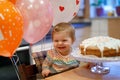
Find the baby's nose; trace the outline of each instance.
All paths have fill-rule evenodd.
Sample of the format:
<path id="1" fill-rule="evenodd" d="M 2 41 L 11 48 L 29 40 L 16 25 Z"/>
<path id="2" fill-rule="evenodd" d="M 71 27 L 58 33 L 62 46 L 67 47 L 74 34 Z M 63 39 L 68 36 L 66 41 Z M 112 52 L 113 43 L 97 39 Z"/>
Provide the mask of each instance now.
<path id="1" fill-rule="evenodd" d="M 63 44 L 63 42 L 61 41 L 59 41 L 58 44 Z"/>

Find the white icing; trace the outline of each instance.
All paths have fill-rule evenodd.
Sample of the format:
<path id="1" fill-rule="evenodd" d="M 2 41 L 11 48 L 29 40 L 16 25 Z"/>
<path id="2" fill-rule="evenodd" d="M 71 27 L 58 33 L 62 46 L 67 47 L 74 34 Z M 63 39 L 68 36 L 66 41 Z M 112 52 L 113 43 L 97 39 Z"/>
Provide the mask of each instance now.
<path id="1" fill-rule="evenodd" d="M 86 51 L 86 48 L 89 46 L 96 46 L 100 49 L 101 55 L 102 56 L 103 56 L 103 52 L 105 47 L 111 49 L 115 49 L 117 53 L 118 53 L 120 46 L 120 40 L 119 39 L 111 38 L 113 37 L 103 36 L 97 36 L 99 37 L 95 37 L 89 38 L 83 41 L 81 45 L 85 46 L 84 47 L 84 51 Z M 85 54 L 86 54 L 86 53 L 85 52 Z"/>

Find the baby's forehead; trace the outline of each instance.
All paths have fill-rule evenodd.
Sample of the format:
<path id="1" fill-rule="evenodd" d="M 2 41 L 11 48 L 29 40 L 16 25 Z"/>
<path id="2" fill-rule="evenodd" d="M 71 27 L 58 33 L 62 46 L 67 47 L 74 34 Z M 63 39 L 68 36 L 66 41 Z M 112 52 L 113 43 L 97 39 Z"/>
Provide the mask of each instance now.
<path id="1" fill-rule="evenodd" d="M 61 34 L 66 35 L 70 35 L 70 32 L 68 31 L 57 31 L 59 32 L 54 32 L 53 35 L 58 34 L 60 34 L 63 35 Z"/>
<path id="2" fill-rule="evenodd" d="M 60 32 L 53 34 L 53 38 L 72 38 L 70 34 L 65 32 Z"/>

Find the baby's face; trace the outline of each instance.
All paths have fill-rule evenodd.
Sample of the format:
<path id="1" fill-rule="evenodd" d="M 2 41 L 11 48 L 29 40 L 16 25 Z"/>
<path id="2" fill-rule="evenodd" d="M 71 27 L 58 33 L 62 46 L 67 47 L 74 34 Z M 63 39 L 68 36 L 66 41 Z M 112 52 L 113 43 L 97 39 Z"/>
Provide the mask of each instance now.
<path id="1" fill-rule="evenodd" d="M 72 44 L 73 44 L 73 41 L 71 37 L 68 33 L 64 32 L 56 32 L 53 36 L 53 40 L 54 48 L 62 55 L 68 55 L 70 53 Z"/>

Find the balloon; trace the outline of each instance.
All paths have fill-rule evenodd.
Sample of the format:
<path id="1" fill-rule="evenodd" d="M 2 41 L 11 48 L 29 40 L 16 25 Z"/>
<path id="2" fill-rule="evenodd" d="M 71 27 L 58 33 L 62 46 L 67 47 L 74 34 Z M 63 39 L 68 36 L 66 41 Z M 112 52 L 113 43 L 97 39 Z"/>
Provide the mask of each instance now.
<path id="1" fill-rule="evenodd" d="M 52 7 L 49 0 L 18 0 L 20 1 L 16 2 L 16 5 L 19 9 L 24 17 L 24 32 L 23 37 L 25 41 L 31 44 L 33 44 L 39 41 L 47 34 L 51 27 L 53 20 L 53 14 Z"/>
<path id="2" fill-rule="evenodd" d="M 53 21 L 53 25 L 55 25 L 61 22 L 68 22 L 73 19 L 76 15 L 79 9 L 79 4 L 80 4 L 79 0 L 50 0 L 50 2 L 51 2 L 54 14 L 53 19 L 54 17 Z"/>
<path id="3" fill-rule="evenodd" d="M 14 53 L 17 47 L 18 47 L 22 40 L 23 32 L 23 20 L 22 16 L 17 8 L 10 2 L 6 0 L 0 0 L 0 56 L 9 57 L 11 57 Z"/>
<path id="4" fill-rule="evenodd" d="M 8 0 L 14 4 L 16 3 L 16 0 Z"/>

